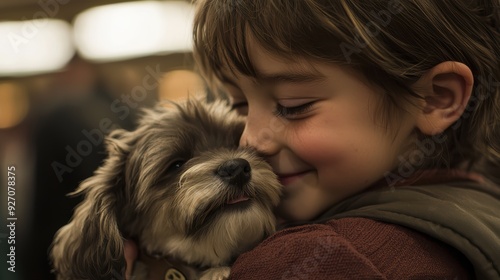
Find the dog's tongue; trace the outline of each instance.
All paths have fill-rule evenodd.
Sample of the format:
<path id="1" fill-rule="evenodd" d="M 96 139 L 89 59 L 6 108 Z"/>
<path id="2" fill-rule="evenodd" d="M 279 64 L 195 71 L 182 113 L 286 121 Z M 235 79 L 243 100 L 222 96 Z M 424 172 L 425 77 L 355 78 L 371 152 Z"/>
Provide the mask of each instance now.
<path id="1" fill-rule="evenodd" d="M 243 195 L 241 196 L 240 196 L 236 198 L 232 199 L 227 202 L 227 204 L 234 204 L 245 201 L 249 200 L 249 197 Z"/>

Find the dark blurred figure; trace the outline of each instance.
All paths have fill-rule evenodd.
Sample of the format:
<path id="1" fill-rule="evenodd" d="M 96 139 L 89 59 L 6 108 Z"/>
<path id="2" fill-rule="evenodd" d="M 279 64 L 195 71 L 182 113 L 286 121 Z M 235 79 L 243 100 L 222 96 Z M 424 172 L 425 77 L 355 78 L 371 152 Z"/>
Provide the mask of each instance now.
<path id="1" fill-rule="evenodd" d="M 106 156 L 104 145 L 104 137 L 110 130 L 119 127 L 129 130 L 134 128 L 137 108 L 141 107 L 139 103 L 125 103 L 123 97 L 130 96 L 130 92 L 117 93 L 106 84 L 96 70 L 95 65 L 91 65 L 76 57 L 64 72 L 59 74 L 46 99 L 51 99 L 50 104 L 45 104 L 47 109 L 36 122 L 32 139 L 35 153 L 33 205 L 31 231 L 29 245 L 21 255 L 27 269 L 23 271 L 27 275 L 22 279 L 55 279 L 55 275 L 51 271 L 48 255 L 50 245 L 56 231 L 68 222 L 73 212 L 74 207 L 81 201 L 82 197 L 69 197 L 68 193 L 73 192 L 83 180 L 90 177 Z M 125 77 L 121 77 L 124 84 L 131 81 Z"/>

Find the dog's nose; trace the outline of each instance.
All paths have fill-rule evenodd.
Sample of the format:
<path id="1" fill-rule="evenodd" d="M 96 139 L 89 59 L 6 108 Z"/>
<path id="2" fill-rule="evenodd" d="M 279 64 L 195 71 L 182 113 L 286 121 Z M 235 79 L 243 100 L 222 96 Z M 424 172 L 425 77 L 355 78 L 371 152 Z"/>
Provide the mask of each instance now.
<path id="1" fill-rule="evenodd" d="M 220 165 L 215 173 L 222 179 L 230 184 L 240 186 L 247 183 L 251 177 L 251 168 L 249 163 L 246 159 L 238 158 L 236 159 L 232 159 L 225 162 Z"/>

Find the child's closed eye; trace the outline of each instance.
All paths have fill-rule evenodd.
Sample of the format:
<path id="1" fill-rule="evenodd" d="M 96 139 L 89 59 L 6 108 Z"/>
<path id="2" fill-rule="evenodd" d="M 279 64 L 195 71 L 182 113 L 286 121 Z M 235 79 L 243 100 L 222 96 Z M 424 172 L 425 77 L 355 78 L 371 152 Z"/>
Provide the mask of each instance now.
<path id="1" fill-rule="evenodd" d="M 292 120 L 297 120 L 303 118 L 305 114 L 309 112 L 312 106 L 314 105 L 315 101 L 311 101 L 298 105 L 290 106 L 286 106 L 282 104 L 278 103 L 275 110 L 274 114 L 278 117 L 280 117 Z"/>

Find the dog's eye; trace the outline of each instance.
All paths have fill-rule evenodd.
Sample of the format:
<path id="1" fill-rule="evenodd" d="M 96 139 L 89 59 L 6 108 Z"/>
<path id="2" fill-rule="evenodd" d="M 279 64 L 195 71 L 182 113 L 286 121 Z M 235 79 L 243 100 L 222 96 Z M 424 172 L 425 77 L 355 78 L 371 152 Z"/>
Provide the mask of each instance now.
<path id="1" fill-rule="evenodd" d="M 168 172 L 175 171 L 179 169 L 184 165 L 185 161 L 179 160 L 175 160 L 177 161 L 173 161 L 169 166 L 167 170 Z"/>

